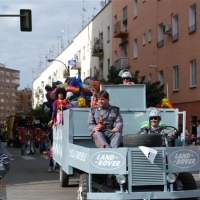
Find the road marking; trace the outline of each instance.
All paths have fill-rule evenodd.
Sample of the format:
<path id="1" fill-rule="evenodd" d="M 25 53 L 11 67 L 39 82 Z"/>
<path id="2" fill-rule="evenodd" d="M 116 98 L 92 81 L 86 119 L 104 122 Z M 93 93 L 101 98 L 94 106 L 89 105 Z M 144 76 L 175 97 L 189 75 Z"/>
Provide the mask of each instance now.
<path id="1" fill-rule="evenodd" d="M 34 160 L 35 158 L 31 156 L 25 155 L 27 156 L 21 156 L 23 159 L 28 160 Z"/>
<path id="2" fill-rule="evenodd" d="M 42 157 L 46 159 L 48 159 L 47 155 L 39 155 Z"/>

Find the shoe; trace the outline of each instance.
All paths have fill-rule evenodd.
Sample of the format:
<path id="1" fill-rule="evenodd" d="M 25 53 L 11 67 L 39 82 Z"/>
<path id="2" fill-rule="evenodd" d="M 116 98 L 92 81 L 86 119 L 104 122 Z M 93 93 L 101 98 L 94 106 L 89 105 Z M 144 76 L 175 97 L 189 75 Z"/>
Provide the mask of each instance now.
<path id="1" fill-rule="evenodd" d="M 52 171 L 52 167 L 50 166 L 49 165 L 48 171 L 51 172 Z"/>

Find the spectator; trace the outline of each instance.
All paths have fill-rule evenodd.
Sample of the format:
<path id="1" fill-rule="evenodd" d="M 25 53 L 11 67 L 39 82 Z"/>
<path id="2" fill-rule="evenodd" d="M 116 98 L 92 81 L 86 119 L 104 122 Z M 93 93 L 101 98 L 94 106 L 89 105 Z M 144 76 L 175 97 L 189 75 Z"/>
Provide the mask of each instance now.
<path id="1" fill-rule="evenodd" d="M 196 135 L 194 135 L 198 138 L 200 138 L 200 120 L 197 121 L 196 131 Z M 194 134 L 194 133 L 193 132 L 193 134 Z"/>
<path id="2" fill-rule="evenodd" d="M 194 120 L 191 121 L 192 125 L 192 130 L 191 134 L 195 134 L 193 135 L 197 136 L 197 128 L 196 121 Z"/>

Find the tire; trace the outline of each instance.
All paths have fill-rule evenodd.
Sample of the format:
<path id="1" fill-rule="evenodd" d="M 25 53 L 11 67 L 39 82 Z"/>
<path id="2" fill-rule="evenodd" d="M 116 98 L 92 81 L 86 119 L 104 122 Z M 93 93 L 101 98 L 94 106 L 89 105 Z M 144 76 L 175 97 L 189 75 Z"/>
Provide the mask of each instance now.
<path id="1" fill-rule="evenodd" d="M 69 183 L 69 175 L 63 171 L 61 165 L 60 167 L 59 175 L 60 177 L 60 186 L 63 187 L 68 187 Z"/>
<path id="2" fill-rule="evenodd" d="M 196 190 L 197 188 L 196 182 L 192 174 L 187 172 L 181 172 L 183 173 L 179 173 L 177 178 L 181 181 L 183 186 L 183 190 Z M 189 198 L 191 200 L 198 200 L 198 198 Z M 188 200 L 188 198 L 186 199 L 184 200 Z"/>
<path id="3" fill-rule="evenodd" d="M 124 147 L 136 147 L 140 146 L 153 147 L 158 147 L 162 146 L 162 135 L 160 134 L 128 134 L 123 136 L 123 143 Z"/>
<path id="4" fill-rule="evenodd" d="M 78 194 L 77 200 L 87 200 L 87 192 L 89 191 L 88 178 L 88 174 L 84 174 L 80 175 L 79 185 Z"/>

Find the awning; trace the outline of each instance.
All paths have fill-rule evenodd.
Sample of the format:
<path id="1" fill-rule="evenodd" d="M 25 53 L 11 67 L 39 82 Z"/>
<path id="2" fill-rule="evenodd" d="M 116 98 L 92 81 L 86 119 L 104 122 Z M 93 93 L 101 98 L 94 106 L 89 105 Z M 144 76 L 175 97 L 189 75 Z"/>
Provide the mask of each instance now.
<path id="1" fill-rule="evenodd" d="M 125 46 L 128 42 L 128 40 L 125 40 L 119 44 L 119 47 Z"/>

